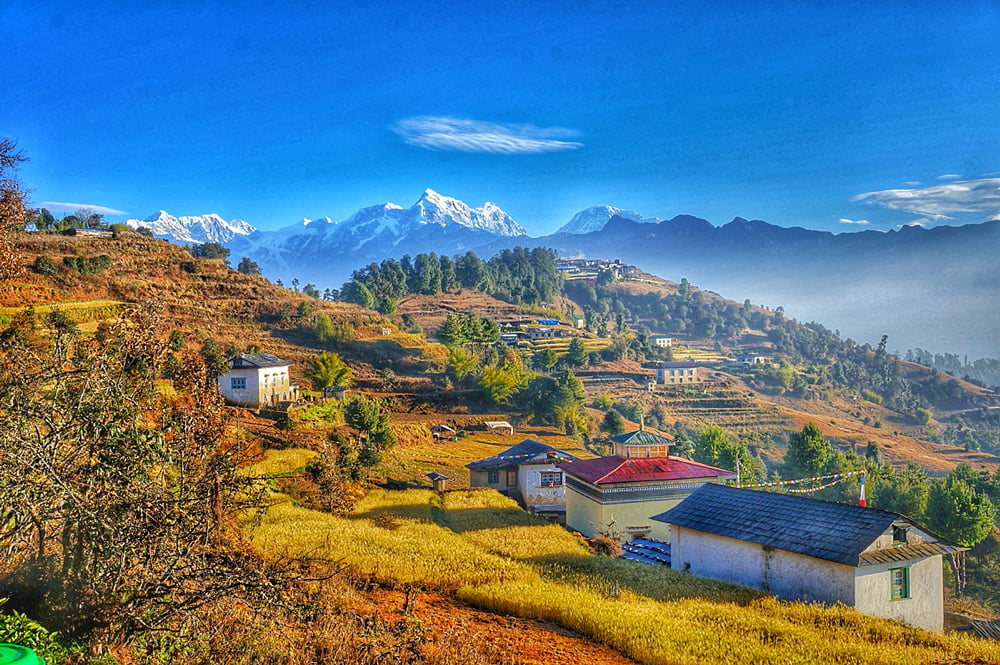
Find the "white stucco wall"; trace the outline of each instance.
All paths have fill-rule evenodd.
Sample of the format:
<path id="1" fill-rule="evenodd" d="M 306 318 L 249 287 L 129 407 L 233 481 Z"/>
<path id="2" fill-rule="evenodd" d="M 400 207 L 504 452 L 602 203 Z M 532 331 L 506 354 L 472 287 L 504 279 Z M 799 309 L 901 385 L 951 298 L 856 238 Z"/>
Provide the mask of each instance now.
<path id="1" fill-rule="evenodd" d="M 518 485 L 520 489 L 523 502 L 527 507 L 538 506 L 564 505 L 566 500 L 565 483 L 553 487 L 543 486 L 541 482 L 541 473 L 558 472 L 564 476 L 564 472 L 553 464 L 525 464 L 518 467 Z"/>
<path id="2" fill-rule="evenodd" d="M 235 404 L 256 407 L 260 405 L 260 381 L 257 367 L 233 369 L 217 378 L 220 391 L 226 400 Z M 231 387 L 233 378 L 245 378 L 246 388 L 242 390 L 235 390 Z"/>
<path id="3" fill-rule="evenodd" d="M 854 603 L 855 584 L 853 567 L 775 549 L 766 549 L 756 544 L 674 526 L 671 543 L 671 568 L 685 570 L 693 574 L 760 589 L 788 600 Z"/>
<path id="4" fill-rule="evenodd" d="M 279 401 L 291 399 L 291 388 L 288 367 L 249 368 L 232 368 L 225 374 L 218 377 L 217 381 L 220 391 L 226 400 L 236 404 L 258 408 L 269 403 L 272 396 L 276 396 Z M 246 382 L 246 388 L 241 390 L 235 390 L 231 387 L 233 378 L 244 378 Z"/>
<path id="5" fill-rule="evenodd" d="M 920 628 L 939 632 L 943 631 L 943 579 L 942 556 L 938 555 L 921 560 L 907 563 L 882 564 L 857 568 L 855 578 L 856 598 L 855 607 L 864 613 L 899 620 Z M 893 600 L 891 595 L 890 569 L 909 567 L 909 598 Z"/>

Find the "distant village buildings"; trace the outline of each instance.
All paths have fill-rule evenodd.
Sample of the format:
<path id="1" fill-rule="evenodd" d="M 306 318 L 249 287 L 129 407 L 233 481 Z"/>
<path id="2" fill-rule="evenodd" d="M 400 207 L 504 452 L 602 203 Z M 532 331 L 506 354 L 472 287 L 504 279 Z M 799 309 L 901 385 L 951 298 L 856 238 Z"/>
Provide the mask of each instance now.
<path id="1" fill-rule="evenodd" d="M 655 376 L 657 383 L 665 385 L 692 384 L 704 382 L 703 372 L 704 368 L 697 363 L 689 361 L 671 361 L 659 363 L 655 370 Z"/>
<path id="2" fill-rule="evenodd" d="M 756 588 L 788 600 L 842 603 L 867 614 L 898 620 L 920 628 L 941 632 L 943 628 L 943 556 L 966 549 L 947 542 L 900 515 L 886 511 L 783 494 L 705 484 L 673 509 L 652 518 L 655 522 L 669 526 L 671 533 L 671 567 L 690 573 Z"/>

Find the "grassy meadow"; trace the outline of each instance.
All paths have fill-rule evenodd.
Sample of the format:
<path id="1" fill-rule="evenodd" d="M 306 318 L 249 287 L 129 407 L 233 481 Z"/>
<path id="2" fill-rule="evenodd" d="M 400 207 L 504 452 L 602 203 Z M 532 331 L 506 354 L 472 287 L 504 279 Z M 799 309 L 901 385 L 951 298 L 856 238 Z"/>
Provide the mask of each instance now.
<path id="1" fill-rule="evenodd" d="M 593 555 L 580 540 L 562 528 L 529 515 L 509 499 L 489 490 L 459 490 L 438 494 L 426 489 L 378 490 L 370 492 L 349 517 L 341 518 L 297 506 L 286 496 L 277 493 L 261 524 L 250 530 L 253 543 L 265 553 L 313 556 L 343 563 L 357 574 L 395 585 L 406 585 L 452 593 L 470 605 L 505 614 L 556 622 L 648 665 L 731 663 L 838 663 L 855 665 L 910 664 L 941 662 L 1000 662 L 1000 646 L 962 635 L 938 635 L 862 615 L 849 608 L 783 602 L 749 589 L 707 580 L 659 567 Z M 272 451 L 251 473 L 291 472 L 309 456 L 287 451 Z"/>

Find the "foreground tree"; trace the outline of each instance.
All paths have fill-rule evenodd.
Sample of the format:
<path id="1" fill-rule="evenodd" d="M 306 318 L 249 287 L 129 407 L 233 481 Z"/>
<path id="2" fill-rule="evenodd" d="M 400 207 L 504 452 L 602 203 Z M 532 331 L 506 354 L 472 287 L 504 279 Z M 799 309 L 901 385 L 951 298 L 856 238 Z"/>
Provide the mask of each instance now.
<path id="1" fill-rule="evenodd" d="M 17 171 L 22 163 L 27 160 L 22 151 L 18 150 L 15 142 L 5 137 L 0 142 L 0 279 L 7 279 L 21 273 L 20 256 L 15 247 L 12 236 L 16 231 L 23 229 L 28 217 L 26 204 L 27 192 L 22 186 L 16 175 Z"/>
<path id="2" fill-rule="evenodd" d="M 92 339 L 82 336 L 76 326 L 53 320 L 43 326 L 28 312 L 0 333 L 0 460 L 0 597 L 10 598 L 9 608 L 25 611 L 49 626 L 77 636 L 100 630 L 116 639 L 193 622 L 202 607 L 238 595 L 253 604 L 275 602 L 283 573 L 249 552 L 236 529 L 236 517 L 262 504 L 262 486 L 235 470 L 244 453 L 226 434 L 225 410 L 198 353 L 185 356 L 169 399 L 155 388 L 167 350 L 154 319 L 146 315 L 126 318 Z"/>

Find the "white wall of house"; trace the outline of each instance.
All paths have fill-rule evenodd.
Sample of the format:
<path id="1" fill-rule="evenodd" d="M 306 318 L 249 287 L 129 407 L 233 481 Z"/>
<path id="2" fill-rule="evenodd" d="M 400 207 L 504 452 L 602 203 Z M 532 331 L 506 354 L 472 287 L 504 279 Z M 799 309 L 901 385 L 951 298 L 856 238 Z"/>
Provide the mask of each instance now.
<path id="1" fill-rule="evenodd" d="M 943 630 L 943 584 L 942 557 L 938 555 L 906 563 L 892 563 L 855 567 L 776 549 L 767 549 L 757 544 L 674 526 L 671 543 L 671 567 L 694 574 L 763 590 L 788 600 L 818 601 L 826 603 L 841 602 L 866 614 L 898 620 L 920 628 L 939 632 Z M 891 584 L 892 569 L 907 568 L 908 589 L 907 598 L 893 599 Z"/>
<path id="2" fill-rule="evenodd" d="M 757 544 L 675 526 L 673 531 L 671 545 L 671 568 L 685 570 L 693 574 L 760 589 L 788 600 L 820 601 L 828 603 L 839 602 L 853 606 L 855 590 L 854 567 L 775 549 L 766 549 Z"/>
<path id="3" fill-rule="evenodd" d="M 524 464 L 518 466 L 518 483 L 523 501 L 526 507 L 541 506 L 564 505 L 566 501 L 566 494 L 564 478 L 564 472 L 552 463 L 544 464 Z M 552 474 L 557 474 L 560 481 L 558 485 L 550 485 L 542 482 L 542 474 L 551 474 L 546 477 L 555 477 Z"/>
<path id="4" fill-rule="evenodd" d="M 220 391 L 226 400 L 235 404 L 257 408 L 279 401 L 291 399 L 292 392 L 290 383 L 288 366 L 260 368 L 233 368 L 217 378 Z"/>
<path id="5" fill-rule="evenodd" d="M 899 620 L 920 628 L 938 632 L 943 631 L 943 579 L 942 556 L 938 555 L 921 560 L 904 563 L 888 563 L 857 568 L 855 578 L 855 607 L 864 613 Z M 891 570 L 906 567 L 909 586 L 907 598 L 893 599 L 891 587 Z"/>

